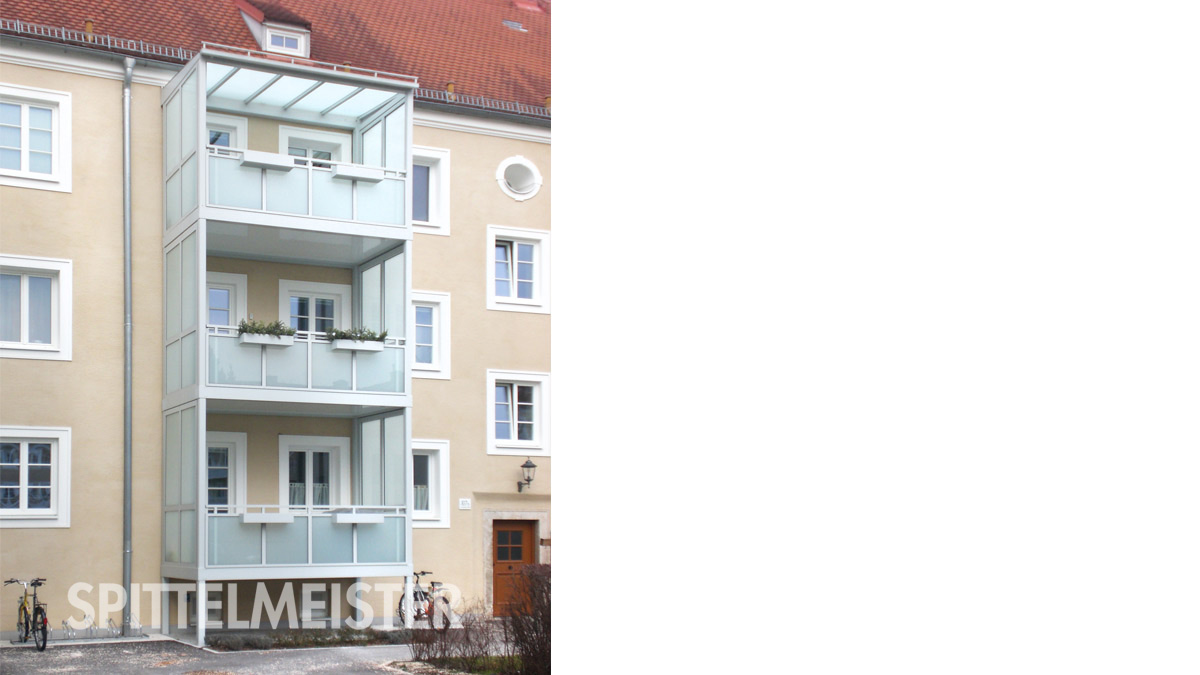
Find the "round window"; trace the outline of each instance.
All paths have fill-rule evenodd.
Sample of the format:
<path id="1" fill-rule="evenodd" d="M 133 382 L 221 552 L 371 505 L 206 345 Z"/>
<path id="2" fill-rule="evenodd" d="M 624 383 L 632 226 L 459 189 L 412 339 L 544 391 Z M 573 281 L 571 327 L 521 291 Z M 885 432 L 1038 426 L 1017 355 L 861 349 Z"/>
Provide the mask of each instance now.
<path id="1" fill-rule="evenodd" d="M 534 164 L 522 156 L 514 156 L 503 161 L 497 169 L 496 176 L 500 188 L 509 196 L 518 201 L 526 200 L 536 195 L 542 185 L 542 177 Z"/>

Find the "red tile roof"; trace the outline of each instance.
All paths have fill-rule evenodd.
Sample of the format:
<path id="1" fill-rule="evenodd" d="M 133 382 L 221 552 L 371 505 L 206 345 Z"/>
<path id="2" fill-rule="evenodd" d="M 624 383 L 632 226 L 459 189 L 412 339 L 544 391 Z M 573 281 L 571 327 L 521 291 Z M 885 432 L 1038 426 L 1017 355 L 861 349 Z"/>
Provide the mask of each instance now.
<path id="1" fill-rule="evenodd" d="M 542 107 L 550 95 L 550 2 L 536 1 L 536 9 L 526 8 L 533 0 L 480 0 L 243 0 L 262 11 L 267 21 L 311 25 L 311 59 L 419 77 L 420 87 L 440 90 L 453 81 L 456 94 L 481 97 Z M 92 20 L 94 33 L 198 51 L 203 41 L 251 49 L 259 49 L 234 0 L 154 0 L 146 3 L 127 0 L 3 0 L 0 4 L 0 18 L 83 31 L 85 20 Z M 504 21 L 519 23 L 523 31 L 506 26 Z"/>

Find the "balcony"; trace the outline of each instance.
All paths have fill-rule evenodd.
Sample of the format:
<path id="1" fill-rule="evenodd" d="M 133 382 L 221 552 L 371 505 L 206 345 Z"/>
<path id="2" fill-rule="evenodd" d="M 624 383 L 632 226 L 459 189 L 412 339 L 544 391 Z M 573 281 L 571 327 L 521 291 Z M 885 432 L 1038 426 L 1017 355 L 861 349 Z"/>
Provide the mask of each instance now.
<path id="1" fill-rule="evenodd" d="M 299 331 L 288 344 L 262 344 L 246 341 L 245 336 L 239 337 L 237 327 L 209 325 L 208 330 L 208 385 L 246 388 L 303 390 L 317 392 L 356 392 L 380 394 L 405 394 L 405 351 L 403 339 L 390 338 L 380 343 L 344 344 L 348 341 L 330 341 L 321 333 Z"/>
<path id="2" fill-rule="evenodd" d="M 405 224 L 405 187 L 403 171 L 334 161 L 310 162 L 279 154 L 208 146 L 208 204 L 212 206 L 288 216 L 302 216 L 362 223 L 401 226 Z"/>
<path id="3" fill-rule="evenodd" d="M 208 540 L 207 565 L 210 569 L 231 568 L 264 568 L 270 566 L 296 566 L 397 565 L 406 563 L 406 514 L 404 506 L 354 506 L 298 507 L 282 505 L 246 505 L 207 507 Z"/>

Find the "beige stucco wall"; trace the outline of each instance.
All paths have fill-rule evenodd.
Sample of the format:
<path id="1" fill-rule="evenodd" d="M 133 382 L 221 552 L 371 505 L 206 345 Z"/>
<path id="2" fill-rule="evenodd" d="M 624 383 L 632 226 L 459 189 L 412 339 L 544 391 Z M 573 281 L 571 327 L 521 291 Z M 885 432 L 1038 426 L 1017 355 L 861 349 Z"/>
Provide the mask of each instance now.
<path id="1" fill-rule="evenodd" d="M 70 528 L 60 529 L 0 529 L 0 577 L 47 577 L 40 597 L 49 603 L 49 618 L 56 626 L 68 616 L 83 617 L 66 602 L 71 583 L 122 583 L 123 341 L 122 81 L 6 64 L 0 67 L 0 81 L 72 93 L 73 192 L 65 193 L 0 186 L 0 253 L 72 259 L 73 263 L 73 358 L 70 362 L 0 359 L 0 425 L 70 426 L 72 433 Z M 161 503 L 161 395 L 162 327 L 161 320 L 162 232 L 160 88 L 134 83 L 132 106 L 133 127 L 156 132 L 135 134 L 133 145 L 133 344 L 134 361 L 133 464 L 135 491 L 133 523 L 133 582 L 159 582 Z M 0 626 L 10 630 L 15 621 L 15 591 L 6 587 L 0 607 Z"/>
<path id="2" fill-rule="evenodd" d="M 414 144 L 451 150 L 451 237 L 416 233 L 413 248 L 413 289 L 451 293 L 452 378 L 448 380 L 413 379 L 413 438 L 450 440 L 451 471 L 450 529 L 414 529 L 414 567 L 435 572 L 433 579 L 456 585 L 466 601 L 490 599 L 490 519 L 500 514 L 549 523 L 551 473 L 551 457 L 533 457 L 538 472 L 531 488 L 518 495 L 516 487 L 524 457 L 487 455 L 486 370 L 499 369 L 551 372 L 551 315 L 487 310 L 486 226 L 493 225 L 550 230 L 551 152 L 548 144 L 421 126 L 414 128 Z M 544 178 L 542 188 L 534 198 L 519 203 L 502 193 L 494 177 L 499 163 L 516 154 L 533 161 Z M 459 498 L 472 498 L 471 510 L 458 510 Z M 549 563 L 549 547 L 539 549 L 539 560 Z M 541 526 L 537 537 L 551 538 L 548 526 Z"/>

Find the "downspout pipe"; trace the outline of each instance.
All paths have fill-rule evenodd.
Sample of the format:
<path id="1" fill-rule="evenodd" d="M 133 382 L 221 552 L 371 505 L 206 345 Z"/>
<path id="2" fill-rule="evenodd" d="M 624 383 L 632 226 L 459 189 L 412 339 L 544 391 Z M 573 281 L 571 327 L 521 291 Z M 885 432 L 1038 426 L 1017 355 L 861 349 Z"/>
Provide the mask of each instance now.
<path id="1" fill-rule="evenodd" d="M 130 638 L 131 616 L 132 515 L 132 399 L 133 382 L 132 377 L 132 299 L 131 198 L 131 86 L 135 59 L 127 56 L 124 61 L 123 100 L 123 216 L 124 300 L 124 405 L 123 520 L 123 563 L 122 578 L 125 600 L 122 611 L 122 635 Z"/>

